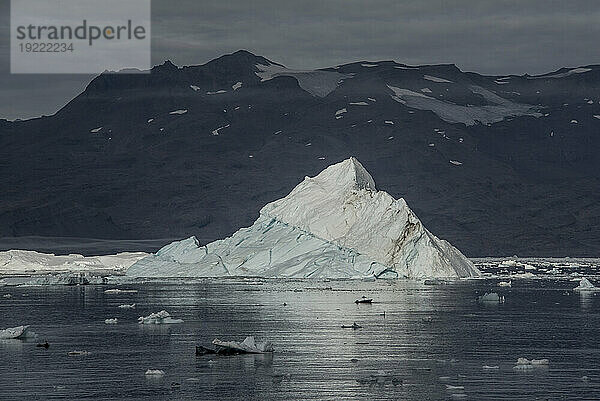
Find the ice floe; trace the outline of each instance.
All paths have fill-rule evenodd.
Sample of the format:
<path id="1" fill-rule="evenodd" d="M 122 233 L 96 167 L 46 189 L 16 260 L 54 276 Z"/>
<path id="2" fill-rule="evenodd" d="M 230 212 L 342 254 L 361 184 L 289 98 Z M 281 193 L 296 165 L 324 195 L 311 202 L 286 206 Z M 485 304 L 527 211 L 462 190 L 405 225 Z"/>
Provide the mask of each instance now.
<path id="1" fill-rule="evenodd" d="M 230 124 L 226 124 L 226 125 L 219 127 L 212 131 L 212 135 L 214 136 L 218 136 L 219 135 L 221 130 L 230 127 Z"/>
<path id="2" fill-rule="evenodd" d="M 223 90 L 220 90 L 216 91 L 209 91 L 205 93 L 208 95 L 213 95 L 226 93 L 228 91 Z"/>
<path id="3" fill-rule="evenodd" d="M 20 339 L 28 337 L 28 330 L 30 326 L 28 325 L 21 325 L 23 326 L 19 326 L 0 330 L 0 339 Z"/>
<path id="4" fill-rule="evenodd" d="M 133 309 L 137 306 L 136 305 L 135 303 L 131 304 L 123 304 L 118 306 L 118 308 L 123 309 Z"/>
<path id="5" fill-rule="evenodd" d="M 145 317 L 141 315 L 138 319 L 138 323 L 143 324 L 174 324 L 183 323 L 183 319 L 176 319 L 172 318 L 168 312 L 164 310 L 156 313 L 152 313 Z"/>
<path id="6" fill-rule="evenodd" d="M 240 81 L 236 82 L 233 86 L 232 84 L 232 89 L 235 90 L 236 90 L 242 87 L 243 83 Z"/>
<path id="7" fill-rule="evenodd" d="M 116 324 L 118 323 L 118 319 L 116 318 L 107 318 L 109 319 L 105 319 L 104 323 L 107 324 Z"/>
<path id="8" fill-rule="evenodd" d="M 257 353 L 255 354 L 269 353 L 274 351 L 273 347 L 270 342 L 256 342 L 253 336 L 247 336 L 243 342 L 229 341 L 222 341 L 218 339 L 214 339 L 212 343 L 214 345 L 220 350 L 223 350 L 219 353 L 230 353 Z"/>
<path id="9" fill-rule="evenodd" d="M 97 133 L 102 130 L 103 127 L 97 127 L 99 128 L 91 129 L 90 132 L 93 133 Z"/>
<path id="10" fill-rule="evenodd" d="M 186 109 L 179 109 L 177 110 L 176 110 L 169 112 L 169 114 L 174 115 L 181 115 L 186 113 L 189 111 Z"/>
<path id="11" fill-rule="evenodd" d="M 148 369 L 145 373 L 146 376 L 164 376 L 165 374 L 166 373 L 162 370 L 156 369 Z"/>
<path id="12" fill-rule="evenodd" d="M 21 250 L 0 251 L 0 275 L 5 274 L 21 274 L 36 275 L 52 273 L 64 273 L 83 272 L 90 273 L 107 274 L 124 270 L 143 257 L 148 255 L 142 252 L 131 252 L 119 253 L 114 255 L 94 256 L 85 256 L 78 254 L 60 255 L 40 253 L 40 252 Z"/>
<path id="13" fill-rule="evenodd" d="M 139 292 L 137 291 L 139 290 L 131 289 L 108 289 L 103 292 L 106 294 L 131 294 Z"/>
<path id="14" fill-rule="evenodd" d="M 573 291 L 600 291 L 600 288 L 593 285 L 587 278 L 584 277 L 579 280 L 579 285 L 573 289 L 575 290 Z"/>

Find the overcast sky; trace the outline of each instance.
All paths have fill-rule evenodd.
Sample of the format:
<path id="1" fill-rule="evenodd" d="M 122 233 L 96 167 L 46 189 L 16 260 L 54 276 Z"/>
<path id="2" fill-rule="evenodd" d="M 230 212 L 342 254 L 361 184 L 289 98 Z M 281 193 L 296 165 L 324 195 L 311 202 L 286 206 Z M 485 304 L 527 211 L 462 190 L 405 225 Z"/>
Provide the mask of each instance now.
<path id="1" fill-rule="evenodd" d="M 600 5 L 598 0 L 454 0 L 321 0 L 317 1 L 293 0 L 222 0 L 214 1 L 192 0 L 152 0 L 152 62 L 157 65 L 167 58 L 179 65 L 204 63 L 215 57 L 241 49 L 246 49 L 292 68 L 317 68 L 361 60 L 393 60 L 408 64 L 454 63 L 463 70 L 489 74 L 540 74 L 560 68 L 600 63 Z M 83 89 L 92 77 L 81 75 L 11 75 L 9 57 L 9 0 L 0 0 L 0 118 L 24 118 L 53 113 Z"/>

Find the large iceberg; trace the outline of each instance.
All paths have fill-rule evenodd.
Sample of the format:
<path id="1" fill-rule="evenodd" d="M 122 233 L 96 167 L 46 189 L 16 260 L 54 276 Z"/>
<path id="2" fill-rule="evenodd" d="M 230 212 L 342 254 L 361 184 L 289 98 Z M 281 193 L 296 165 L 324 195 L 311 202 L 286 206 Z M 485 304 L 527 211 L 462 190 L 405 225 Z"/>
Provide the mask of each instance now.
<path id="1" fill-rule="evenodd" d="M 357 159 L 353 157 L 328 167 L 314 178 L 307 177 L 284 198 L 270 203 L 263 207 L 257 220 L 251 227 L 240 229 L 230 237 L 201 246 L 195 237 L 172 243 L 133 264 L 127 271 L 129 277 L 200 277 L 245 276 L 311 278 L 355 278 L 371 276 L 380 278 L 471 277 L 481 275 L 476 267 L 459 251 L 446 241 L 436 237 L 425 228 L 403 199 L 395 199 L 386 192 L 377 190 L 373 179 Z"/>

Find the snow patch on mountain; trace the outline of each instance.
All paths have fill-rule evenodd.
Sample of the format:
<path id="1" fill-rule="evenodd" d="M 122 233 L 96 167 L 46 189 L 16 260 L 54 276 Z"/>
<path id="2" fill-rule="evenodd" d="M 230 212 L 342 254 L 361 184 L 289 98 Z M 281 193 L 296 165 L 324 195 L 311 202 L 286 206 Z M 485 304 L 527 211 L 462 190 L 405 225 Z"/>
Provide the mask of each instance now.
<path id="1" fill-rule="evenodd" d="M 429 75 L 425 75 L 424 74 L 423 79 L 438 83 L 454 83 L 451 81 L 446 79 L 433 76 Z"/>
<path id="2" fill-rule="evenodd" d="M 332 71 L 318 70 L 291 70 L 279 65 L 273 64 L 269 65 L 257 64 L 256 67 L 258 70 L 255 74 L 263 81 L 267 81 L 279 76 L 289 76 L 295 78 L 301 88 L 314 96 L 320 97 L 324 97 L 333 91 L 346 79 L 353 77 L 353 74 L 344 74 Z"/>
<path id="3" fill-rule="evenodd" d="M 461 253 L 447 242 L 439 239 L 425 229 L 403 199 L 395 199 L 385 192 L 377 190 L 371 176 L 354 157 L 326 168 L 314 178 L 307 177 L 284 198 L 266 205 L 260 212 L 260 216 L 251 227 L 240 229 L 230 237 L 201 246 L 194 237 L 167 245 L 154 254 L 140 260 L 128 269 L 127 275 L 133 277 L 154 277 L 251 276 L 274 277 L 313 277 L 346 278 L 372 276 L 379 277 L 465 277 L 478 276 L 479 272 Z"/>
<path id="4" fill-rule="evenodd" d="M 447 100 L 441 100 L 407 89 L 387 85 L 389 89 L 393 92 L 392 99 L 413 109 L 428 110 L 433 112 L 445 121 L 452 123 L 463 123 L 468 126 L 478 123 L 489 124 L 501 121 L 506 117 L 510 117 L 528 115 L 538 117 L 543 115 L 538 113 L 533 106 L 529 105 L 516 103 L 501 97 L 479 86 L 471 86 L 470 90 L 474 93 L 481 95 L 489 104 L 482 106 L 467 106 L 459 105 Z"/>

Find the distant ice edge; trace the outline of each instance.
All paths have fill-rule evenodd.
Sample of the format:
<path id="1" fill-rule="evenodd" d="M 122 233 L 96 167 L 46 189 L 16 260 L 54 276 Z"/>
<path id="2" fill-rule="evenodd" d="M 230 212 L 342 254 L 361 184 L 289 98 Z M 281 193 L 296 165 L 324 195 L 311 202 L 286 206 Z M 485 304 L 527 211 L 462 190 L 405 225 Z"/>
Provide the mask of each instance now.
<path id="1" fill-rule="evenodd" d="M 426 278 L 430 277 L 449 278 L 477 277 L 482 274 L 461 252 L 446 241 L 438 238 L 427 230 L 402 198 L 396 200 L 386 192 L 376 190 L 374 180 L 356 158 L 352 157 L 330 166 L 314 177 L 307 177 L 286 196 L 263 207 L 259 217 L 251 227 L 240 229 L 230 237 L 200 246 L 196 238 L 192 237 L 166 245 L 157 252 L 139 260 L 126 270 L 127 276 L 133 278 L 201 277 L 245 276 L 303 278 Z"/>

